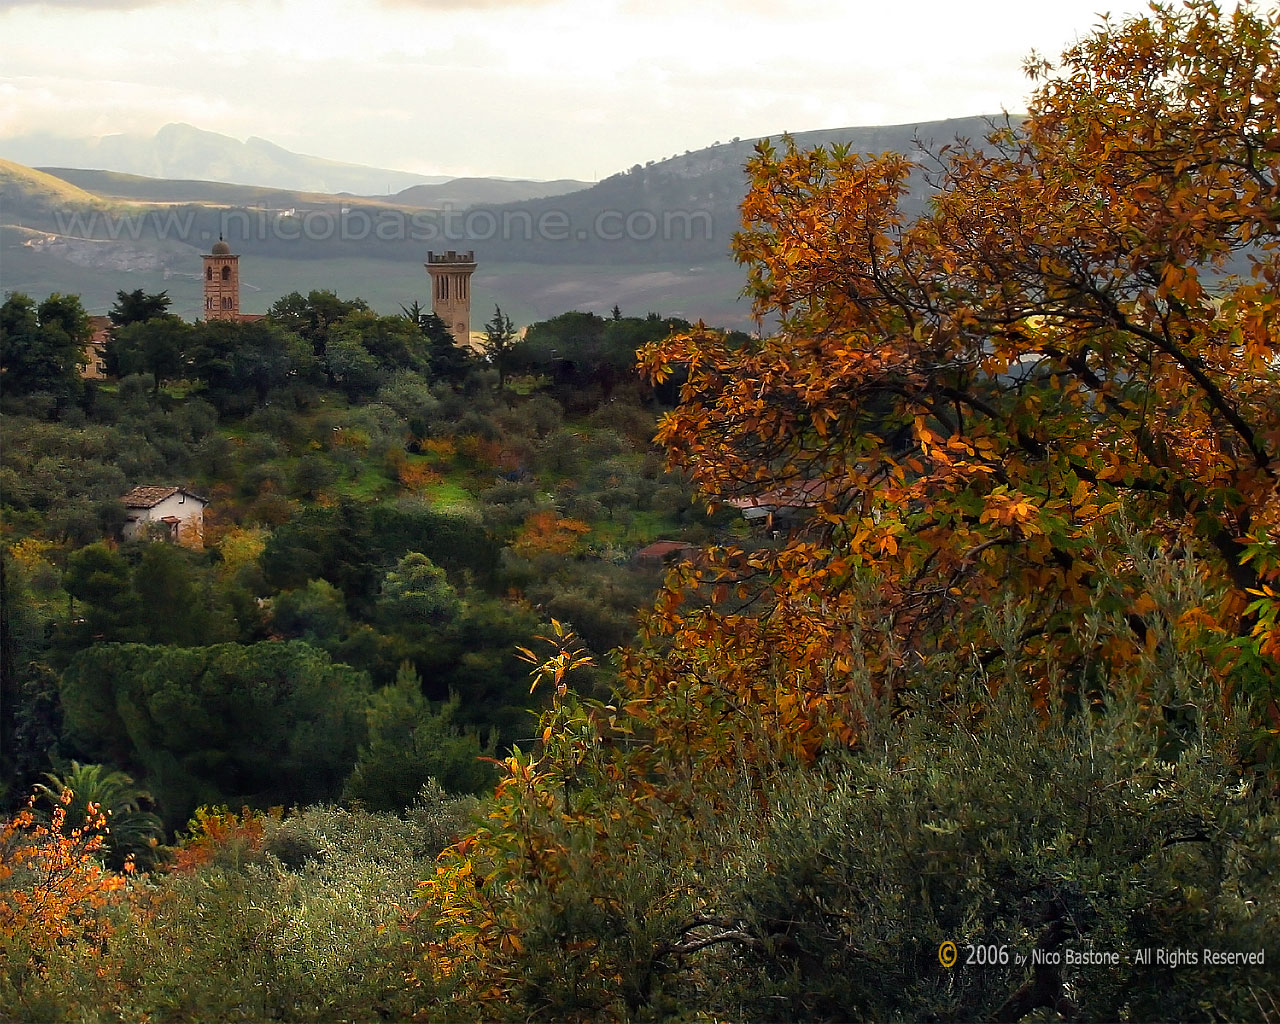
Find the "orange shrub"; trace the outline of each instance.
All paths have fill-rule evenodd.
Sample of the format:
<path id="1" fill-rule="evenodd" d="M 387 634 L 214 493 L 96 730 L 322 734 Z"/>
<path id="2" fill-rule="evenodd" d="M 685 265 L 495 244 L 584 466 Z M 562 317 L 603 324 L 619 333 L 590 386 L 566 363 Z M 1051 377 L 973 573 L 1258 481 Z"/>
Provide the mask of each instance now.
<path id="1" fill-rule="evenodd" d="M 512 545 L 512 549 L 522 557 L 529 558 L 541 554 L 567 554 L 574 550 L 584 536 L 590 533 L 590 526 L 586 523 L 575 519 L 559 517 L 553 510 L 532 512 L 525 520 L 520 532 Z"/>
<path id="2" fill-rule="evenodd" d="M 440 438 L 438 439 L 422 439 L 419 445 L 421 452 L 436 462 L 449 462 L 457 455 L 457 447 L 452 438 Z"/>
<path id="3" fill-rule="evenodd" d="M 399 465 L 397 472 L 400 484 L 408 490 L 416 492 L 441 481 L 441 474 L 425 463 L 405 461 Z"/>
<path id="4" fill-rule="evenodd" d="M 106 869 L 95 857 L 106 839 L 106 816 L 91 802 L 85 824 L 65 832 L 67 806 L 74 797 L 70 790 L 63 791 L 48 823 L 40 822 L 33 811 L 34 800 L 0 828 L 0 943 L 19 937 L 30 957 L 42 957 L 54 949 L 81 941 L 100 942 L 111 930 L 105 911 L 126 897 L 126 876 Z M 134 870 L 131 860 L 125 866 L 126 875 Z"/>
<path id="5" fill-rule="evenodd" d="M 276 807 L 266 812 L 255 811 L 245 806 L 238 815 L 225 807 L 202 807 L 197 809 L 193 818 L 188 824 L 189 833 L 176 850 L 171 871 L 189 873 L 206 864 L 226 860 L 237 862 L 254 858 L 261 853 L 266 840 L 267 823 L 273 821 L 278 822 L 283 816 L 282 808 Z"/>

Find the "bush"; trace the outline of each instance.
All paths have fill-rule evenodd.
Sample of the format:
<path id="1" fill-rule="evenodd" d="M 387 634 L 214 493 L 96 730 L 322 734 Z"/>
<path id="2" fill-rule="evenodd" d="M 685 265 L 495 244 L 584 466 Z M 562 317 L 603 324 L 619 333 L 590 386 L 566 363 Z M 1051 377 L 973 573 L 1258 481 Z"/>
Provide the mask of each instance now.
<path id="1" fill-rule="evenodd" d="M 1091 678 L 1050 666 L 1048 691 L 989 676 L 979 659 L 961 651 L 904 659 L 908 685 L 877 697 L 855 638 L 854 665 L 819 725 L 824 744 L 801 754 L 779 733 L 808 710 L 787 704 L 787 679 L 767 679 L 778 703 L 739 704 L 714 685 L 701 651 L 660 693 L 609 705 L 581 704 L 566 692 L 540 726 L 544 747 L 510 760 L 487 824 L 443 860 L 425 892 L 424 918 L 444 920 L 431 948 L 442 952 L 463 1013 L 515 1019 L 1022 1020 L 1251 1020 L 1280 999 L 1273 967 L 1136 963 L 1135 949 L 1258 954 L 1280 930 L 1280 822 L 1272 777 L 1246 759 L 1253 735 L 1242 700 L 1205 681 L 1203 659 L 1214 656 L 1185 613 L 1210 601 L 1193 565 L 1135 553 L 1134 560 L 1160 610 L 1146 654 L 1127 674 Z M 988 630 L 1008 648 L 1018 647 L 1026 611 L 1013 604 L 989 610 Z M 945 942 L 1007 951 L 1007 962 L 942 966 L 938 948 Z M 1085 647 L 1126 624 L 1091 609 L 1076 626 Z M 1089 962 L 1087 955 L 1115 953 L 1119 963 Z M 1063 962 L 1028 963 L 1034 952 Z"/>
<path id="2" fill-rule="evenodd" d="M 411 990 L 405 983 L 413 950 L 402 939 L 401 918 L 417 882 L 431 872 L 433 858 L 465 828 L 475 812 L 476 801 L 452 799 L 431 786 L 405 817 L 325 807 L 308 808 L 288 814 L 238 815 L 212 811 L 202 819 L 219 836 L 209 856 L 183 870 L 152 876 L 128 912 L 118 914 L 92 957 L 55 956 L 17 992 L 0 989 L 4 1017 L 26 1020 L 94 1020 L 109 1008 L 112 1019 L 204 1022 L 213 1020 L 327 1022 L 336 1020 L 409 1019 L 419 1001 L 433 997 L 430 989 Z"/>
<path id="3" fill-rule="evenodd" d="M 364 713 L 369 691 L 369 678 L 348 666 L 332 663 L 327 654 L 302 642 L 226 644 L 195 648 L 158 647 L 139 644 L 103 644 L 78 652 L 61 681 L 66 739 L 76 750 L 125 767 L 138 767 L 171 826 L 185 819 L 198 804 L 231 801 L 266 806 L 331 798 L 337 794 L 364 738 Z"/>

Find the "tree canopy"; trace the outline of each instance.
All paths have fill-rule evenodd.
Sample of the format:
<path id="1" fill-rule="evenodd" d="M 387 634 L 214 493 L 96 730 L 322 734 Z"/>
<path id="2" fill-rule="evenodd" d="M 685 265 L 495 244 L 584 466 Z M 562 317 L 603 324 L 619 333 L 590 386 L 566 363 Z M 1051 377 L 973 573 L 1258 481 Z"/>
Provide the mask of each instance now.
<path id="1" fill-rule="evenodd" d="M 358 744 L 364 740 L 363 710 L 369 693 L 369 678 L 348 666 L 332 663 L 325 653 L 298 641 L 250 645 L 222 644 L 196 648 L 159 647 L 136 644 L 104 644 L 79 652 L 63 680 L 63 699 L 69 735 L 88 754 L 146 770 L 170 825 L 180 823 L 199 805 L 228 795 L 269 805 L 291 800 L 314 801 L 335 797 L 354 762 Z"/>
<path id="2" fill-rule="evenodd" d="M 845 684 L 860 634 L 869 634 L 880 686 L 903 688 L 933 651 L 960 646 L 1036 685 L 1047 684 L 1050 661 L 1084 690 L 1158 640 L 1164 625 L 1194 628 L 1220 646 L 1214 672 L 1238 678 L 1269 703 L 1276 693 L 1275 579 L 1280 565 L 1280 327 L 1280 140 L 1275 20 L 1196 3 L 1100 30 L 1065 53 L 1060 68 L 1033 61 L 1034 92 L 1026 121 L 996 126 L 984 147 L 960 140 L 937 151 L 927 169 L 934 188 L 929 213 L 909 222 L 899 210 L 914 168 L 905 156 L 759 146 L 736 246 L 758 314 L 781 319 L 777 336 L 730 347 L 717 333 L 698 329 L 646 349 L 642 361 L 655 379 L 686 369 L 682 404 L 660 426 L 660 442 L 714 502 L 788 489 L 805 494 L 810 524 L 777 551 L 720 550 L 702 579 L 754 602 L 746 615 L 717 608 L 666 620 L 676 653 L 645 663 L 654 688 L 706 661 L 700 651 L 715 647 L 719 684 L 772 705 L 781 718 L 811 719 Z M 1194 623 L 1164 623 L 1121 535 L 1131 527 L 1147 546 L 1178 553 L 1222 590 Z M 1082 639 L 1073 628 L 1090 604 L 1127 616 L 1128 630 Z M 997 641 L 990 609 L 1008 603 L 1025 620 L 1012 644 Z M 845 706 L 834 725 L 849 740 L 857 732 Z"/>
<path id="3" fill-rule="evenodd" d="M 136 323 L 141 323 L 167 315 L 172 302 L 166 290 L 152 294 L 139 288 L 129 292 L 118 290 L 116 302 L 107 314 L 114 327 L 121 327 Z"/>
<path id="4" fill-rule="evenodd" d="M 0 308 L 0 392 L 9 395 L 22 395 L 44 391 L 61 398 L 75 393 L 80 386 L 79 368 L 86 362 L 85 347 L 91 335 L 89 319 L 78 297 L 54 293 L 38 304 L 24 293 L 14 293 L 7 296 Z"/>

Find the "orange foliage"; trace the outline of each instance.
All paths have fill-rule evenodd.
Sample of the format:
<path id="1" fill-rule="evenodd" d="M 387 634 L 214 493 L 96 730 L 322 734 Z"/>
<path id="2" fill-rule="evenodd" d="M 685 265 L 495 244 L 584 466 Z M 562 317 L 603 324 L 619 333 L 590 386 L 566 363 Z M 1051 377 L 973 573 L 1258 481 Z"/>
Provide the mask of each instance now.
<path id="1" fill-rule="evenodd" d="M 36 953 L 82 940 L 98 942 L 111 931 L 105 912 L 126 896 L 126 876 L 105 869 L 95 856 L 105 840 L 106 818 L 92 803 L 85 824 L 64 832 L 67 806 L 74 797 L 70 790 L 63 791 L 48 824 L 41 823 L 33 813 L 34 799 L 0 829 L 0 939 L 18 936 Z M 134 871 L 130 861 L 125 873 Z"/>
<path id="2" fill-rule="evenodd" d="M 571 518 L 561 518 L 554 511 L 547 510 L 530 513 L 526 518 L 519 533 L 511 546 L 513 551 L 522 557 L 531 558 L 541 554 L 565 555 L 571 552 L 590 531 L 590 527 L 587 523 Z"/>
<path id="3" fill-rule="evenodd" d="M 397 472 L 400 483 L 408 490 L 418 492 L 431 485 L 439 483 L 442 479 L 441 474 L 423 462 L 413 462 L 406 460 L 398 466 Z"/>
<path id="4" fill-rule="evenodd" d="M 552 711 L 544 717 L 541 756 L 524 755 L 518 748 L 499 764 L 504 776 L 496 789 L 487 823 L 439 855 L 435 874 L 419 884 L 421 906 L 415 917 L 426 917 L 436 930 L 424 950 L 424 970 L 435 979 L 466 978 L 472 999 L 493 1018 L 508 1000 L 519 975 L 515 963 L 524 953 L 517 908 L 512 901 L 520 886 L 534 879 L 553 893 L 562 886 L 581 886 L 561 829 L 604 837 L 600 816 L 592 806 L 569 807 L 564 798 L 568 773 L 587 768 L 582 759 L 600 751 L 595 742 L 604 725 L 571 698 L 566 680 L 570 671 L 593 664 L 591 657 L 578 646 L 576 635 L 554 619 L 552 636 L 537 638 L 553 646 L 554 652 L 542 665 L 530 650 L 519 648 L 522 659 L 535 664 L 533 689 L 545 684 L 552 689 Z M 629 805 L 643 817 L 648 809 L 638 804 Z"/>
<path id="5" fill-rule="evenodd" d="M 281 820 L 283 808 L 275 807 L 266 812 L 255 811 L 245 806 L 238 815 L 224 807 L 202 807 L 197 809 L 194 818 L 188 823 L 188 835 L 177 848 L 170 870 L 181 873 L 189 873 L 225 855 L 238 859 L 245 854 L 258 854 L 265 843 L 267 822 Z"/>
<path id="6" fill-rule="evenodd" d="M 995 131 L 988 150 L 962 145 L 937 154 L 938 195 L 929 213 L 909 223 L 899 205 L 913 169 L 905 156 L 759 148 L 736 244 L 762 319 L 781 317 L 779 336 L 743 341 L 701 328 L 643 349 L 640 364 L 654 381 L 687 372 L 680 406 L 663 418 L 657 438 L 713 504 L 778 492 L 808 494 L 807 515 L 781 543 L 716 548 L 670 572 L 640 648 L 624 654 L 622 709 L 573 696 L 564 674 L 582 661 L 571 636 L 555 623 L 555 654 L 535 676 L 556 689 L 534 753 L 513 752 L 484 824 L 443 854 L 421 889 L 422 915 L 434 925 L 423 968 L 478 1004 L 478 1017 L 499 1017 L 537 969 L 523 962 L 522 899 L 555 902 L 626 855 L 601 823 L 617 819 L 632 846 L 663 841 L 663 816 L 681 813 L 682 787 L 705 786 L 718 760 L 748 774 L 775 755 L 814 758 L 824 744 L 856 745 L 869 685 L 895 707 L 955 696 L 928 692 L 930 660 L 952 658 L 1044 692 L 1051 670 L 1081 689 L 1148 656 L 1159 632 L 1204 654 L 1205 671 L 1279 693 L 1280 468 L 1280 17 L 1192 4 L 1099 30 L 1064 55 L 1062 72 L 1042 79 L 1025 125 Z M 1142 572 L 1152 550 L 1225 595 L 1212 607 L 1167 607 Z M 616 976 L 590 939 L 555 952 L 583 958 L 582 985 Z M 1252 279 L 1206 294 L 1213 273 L 1231 253 L 1252 261 Z M 523 544 L 555 533 L 554 518 L 526 523 Z"/>
<path id="7" fill-rule="evenodd" d="M 428 438 L 420 441 L 420 450 L 435 462 L 449 462 L 455 457 L 457 449 L 454 441 L 450 438 L 444 438 L 434 439 Z"/>
<path id="8" fill-rule="evenodd" d="M 493 468 L 498 466 L 502 457 L 503 451 L 501 443 L 495 440 L 488 440 L 475 435 L 465 435 L 456 439 L 456 445 L 458 454 L 467 460 L 476 468 Z"/>
<path id="9" fill-rule="evenodd" d="M 809 755 L 833 733 L 851 741 L 856 733 L 855 662 L 864 663 L 880 689 L 895 692 L 934 652 L 964 649 L 1039 688 L 1049 663 L 1075 673 L 1099 654 L 1116 669 L 1148 649 L 1142 581 L 1127 555 L 1118 517 L 1132 523 L 1146 549 L 1181 553 L 1225 599 L 1196 621 L 1219 676 L 1242 671 L 1258 696 L 1276 690 L 1275 592 L 1280 582 L 1280 132 L 1280 18 L 1193 1 L 1185 9 L 1155 8 L 1151 17 L 1103 27 L 1065 54 L 1059 72 L 1039 64 L 1027 122 L 995 129 L 984 149 L 960 142 L 935 154 L 928 171 L 939 186 L 928 213 L 910 221 L 901 210 L 914 168 L 906 156 L 759 146 L 736 246 L 760 317 L 781 317 L 780 335 L 741 345 L 703 328 L 646 348 L 641 365 L 654 381 L 687 370 L 682 404 L 661 421 L 658 439 L 713 503 L 803 486 L 818 497 L 810 517 L 781 550 L 716 550 L 698 577 L 681 580 L 667 594 L 650 629 L 663 637 L 660 656 L 633 656 L 637 711 L 649 714 L 676 690 L 695 712 L 726 720 L 748 708 L 775 721 L 778 734 Z M 1076 627 L 1089 607 L 1124 623 L 1094 650 L 1079 640 Z M 1009 601 L 1025 618 L 1011 646 L 991 631 L 991 610 Z M 1243 282 L 1217 277 L 1232 256 L 1252 271 Z M 1262 656 L 1239 661 L 1238 641 L 1252 636 Z"/>

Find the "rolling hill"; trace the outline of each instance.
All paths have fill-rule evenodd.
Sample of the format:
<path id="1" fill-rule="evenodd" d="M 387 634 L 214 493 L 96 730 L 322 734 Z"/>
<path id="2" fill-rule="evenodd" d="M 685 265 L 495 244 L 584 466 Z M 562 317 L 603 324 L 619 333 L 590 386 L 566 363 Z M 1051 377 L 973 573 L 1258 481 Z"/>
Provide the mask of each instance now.
<path id="1" fill-rule="evenodd" d="M 571 179 L 544 181 L 516 179 L 465 177 L 437 184 L 428 184 L 413 186 L 388 197 L 382 197 L 388 202 L 410 207 L 439 208 L 446 205 L 469 206 L 485 203 L 495 204 L 553 197 L 590 188 L 592 183 Z"/>
<path id="2" fill-rule="evenodd" d="M 104 205 L 99 196 L 57 176 L 0 158 L 0 210 L 7 221 L 14 211 L 72 206 L 94 207 Z"/>
<path id="3" fill-rule="evenodd" d="M 339 203 L 407 208 L 435 208 L 502 203 L 554 196 L 590 187 L 591 183 L 567 179 L 549 181 L 491 178 L 458 178 L 431 184 L 414 185 L 395 194 L 361 196 L 346 192 L 334 194 L 205 180 L 158 178 L 113 171 L 51 166 L 37 169 L 100 196 L 152 203 L 184 203 L 281 209 Z"/>
<path id="4" fill-rule="evenodd" d="M 738 209 L 747 187 L 744 165 L 753 156 L 754 140 L 737 140 L 641 166 L 607 178 L 591 188 L 559 197 L 508 204 L 492 211 L 498 220 L 513 225 L 568 222 L 568 229 L 555 235 L 544 230 L 527 239 L 513 232 L 504 249 L 525 259 L 567 264 L 584 263 L 624 264 L 666 262 L 676 266 L 727 258 L 733 233 L 741 227 Z M 981 141 L 991 129 L 992 118 L 978 117 L 883 127 L 856 127 L 795 133 L 793 137 L 801 149 L 845 143 L 858 153 L 900 152 L 908 155 L 919 152 L 920 144 L 939 146 L 959 138 Z M 905 204 L 909 213 L 922 211 L 929 191 L 920 178 Z M 478 248 L 484 240 L 477 231 L 458 244 Z M 475 209 L 469 220 L 482 229 L 489 222 Z"/>
<path id="5" fill-rule="evenodd" d="M 341 201 L 339 197 L 328 193 L 276 188 L 259 185 L 246 185 L 208 180 L 160 178 L 104 170 L 60 167 L 41 167 L 35 169 L 100 197 L 153 204 L 198 204 L 229 207 L 266 207 L 280 209 L 298 205 L 332 204 Z M 364 202 L 381 205 L 389 201 L 387 197 L 368 197 Z M 419 186 L 428 188 L 441 186 Z"/>

